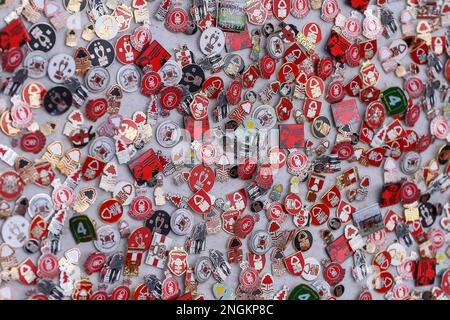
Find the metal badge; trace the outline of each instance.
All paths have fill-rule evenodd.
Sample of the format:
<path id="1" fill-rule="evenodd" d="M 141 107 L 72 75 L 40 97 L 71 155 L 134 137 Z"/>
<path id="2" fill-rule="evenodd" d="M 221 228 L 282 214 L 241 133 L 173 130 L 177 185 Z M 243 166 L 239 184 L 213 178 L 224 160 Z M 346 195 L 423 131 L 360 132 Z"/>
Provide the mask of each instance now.
<path id="1" fill-rule="evenodd" d="M 65 82 L 66 78 L 72 77 L 75 73 L 76 67 L 75 62 L 72 56 L 65 54 L 61 53 L 54 56 L 49 60 L 47 73 L 48 72 L 49 79 L 55 83 L 61 84 Z"/>

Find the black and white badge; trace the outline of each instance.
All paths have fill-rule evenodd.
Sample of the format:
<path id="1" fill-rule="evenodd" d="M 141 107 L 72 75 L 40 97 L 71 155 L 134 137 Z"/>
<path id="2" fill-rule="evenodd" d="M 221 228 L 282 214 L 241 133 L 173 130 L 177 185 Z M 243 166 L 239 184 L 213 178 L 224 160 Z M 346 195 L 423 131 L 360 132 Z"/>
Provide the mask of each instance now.
<path id="1" fill-rule="evenodd" d="M 45 52 L 50 51 L 54 46 L 56 42 L 56 33 L 54 28 L 50 24 L 44 23 L 35 23 L 29 30 L 30 40 L 27 45 L 33 50 L 39 50 Z"/>
<path id="2" fill-rule="evenodd" d="M 93 66 L 107 67 L 112 64 L 115 58 L 115 51 L 113 45 L 109 42 L 102 39 L 98 39 L 91 42 L 88 46 L 88 50 L 91 56 L 91 59 Z"/>

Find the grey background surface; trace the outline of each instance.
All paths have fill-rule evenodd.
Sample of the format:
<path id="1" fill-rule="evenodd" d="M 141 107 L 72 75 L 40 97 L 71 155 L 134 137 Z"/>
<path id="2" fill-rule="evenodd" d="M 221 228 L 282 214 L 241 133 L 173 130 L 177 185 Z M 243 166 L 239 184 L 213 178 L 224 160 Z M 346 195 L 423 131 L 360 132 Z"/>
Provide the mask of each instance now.
<path id="1" fill-rule="evenodd" d="M 199 48 L 200 31 L 191 36 L 170 33 L 162 23 L 152 17 L 160 1 L 153 1 L 148 4 L 151 14 L 151 29 L 153 38 L 159 42 L 173 55 L 173 49 L 185 43 L 194 52 L 196 60 L 203 56 Z M 363 201 L 353 203 L 358 210 L 378 201 L 383 181 L 383 168 L 365 167 L 359 166 L 360 176 L 370 175 L 371 181 L 369 196 Z M 301 30 L 306 23 L 312 21 L 318 22 L 322 28 L 322 40 L 316 49 L 321 57 L 325 56 L 324 47 L 332 25 L 321 20 L 319 11 L 311 11 L 305 19 L 299 20 L 290 15 L 286 21 L 294 24 Z M 125 117 L 130 117 L 136 111 L 146 111 L 148 98 L 136 92 L 125 94 L 120 113 Z M 47 139 L 47 143 L 54 140 L 62 140 L 67 151 L 71 146 L 68 138 L 61 135 L 68 113 L 58 117 L 50 117 L 43 108 L 34 111 L 39 124 L 49 120 L 57 122 L 58 126 L 55 133 Z M 357 299 L 365 283 L 356 282 L 351 275 L 352 259 L 347 259 L 343 265 L 346 270 L 346 275 L 344 280 L 345 292 L 342 299 Z M 65 250 L 77 246 L 82 252 L 80 266 L 89 254 L 95 250 L 92 242 L 76 245 L 66 225 L 62 247 L 57 257 L 62 257 Z M 304 253 L 304 257 L 314 257 L 319 260 L 327 257 L 319 231 L 322 227 L 311 226 L 307 229 L 312 232 L 314 239 L 312 248 Z M 215 197 L 224 197 L 229 193 L 246 186 L 249 182 L 238 180 L 232 180 L 224 184 L 216 183 L 211 192 Z M 210 248 L 216 248 L 226 254 L 226 244 L 230 236 L 223 231 L 218 234 L 208 236 L 204 256 Z M 296 277 L 287 273 L 281 277 L 274 277 L 274 287 L 277 292 L 285 285 L 291 288 L 306 281 L 300 277 Z M 393 74 L 385 74 L 380 65 L 378 59 L 374 60 L 382 75 L 378 88 L 382 89 L 396 85 L 402 87 L 404 81 Z M 48 54 L 48 58 L 60 52 L 72 54 L 74 49 L 65 46 L 65 29 L 57 31 L 57 44 Z M 163 271 L 142 263 L 138 277 L 132 278 L 132 288 L 141 283 L 144 275 L 155 274 L 162 279 Z M 97 201 L 87 211 L 88 215 L 96 220 L 99 227 L 103 224 L 98 218 L 98 207 L 104 200 L 110 198 L 110 194 L 98 189 Z M 180 186 L 174 186 L 171 177 L 164 179 L 164 187 L 167 191 L 172 190 L 189 197 L 192 193 L 187 184 Z M 33 289 L 18 282 L 11 282 L 14 299 L 24 299 L 28 290 Z M 274 184 L 281 183 L 284 187 L 283 197 L 289 187 L 290 176 L 284 167 L 275 176 Z M 231 274 L 225 282 L 229 289 L 234 290 L 238 284 L 240 269 L 238 265 L 233 264 Z M 439 147 L 443 145 L 443 140 L 437 140 L 422 156 L 422 165 L 427 164 L 434 156 Z M 429 133 L 429 125 L 423 113 L 414 129 L 421 135 Z M 213 298 L 211 289 L 215 281 L 212 279 L 200 285 L 198 290 L 208 298 Z M 119 180 L 133 181 L 126 165 L 119 165 Z M 50 193 L 51 190 L 45 190 L 29 184 L 25 189 L 24 195 L 30 196 L 39 192 Z M 320 196 L 334 184 L 337 174 L 328 174 Z M 388 41 L 381 36 L 378 40 L 378 48 L 389 44 L 392 40 L 402 37 L 399 29 Z M 115 82 L 117 70 L 122 66 L 117 60 L 108 69 L 111 75 L 111 84 Z M 397 17 L 405 5 L 404 1 L 397 1 L 389 5 Z M 434 193 L 431 202 L 443 202 L 448 200 L 450 193 L 444 194 Z M 164 154 L 169 155 L 170 150 L 161 147 L 154 139 L 145 149 L 152 148 L 162 150 Z M 255 229 L 265 229 L 268 223 L 265 215 L 262 211 L 260 221 L 256 224 Z M 360 68 L 350 68 L 346 67 L 345 80 L 349 80 L 358 72 Z M 132 219 L 125 213 L 123 217 L 129 222 L 131 229 L 142 225 L 142 223 Z M 182 246 L 186 238 L 170 233 L 176 246 Z M 181 125 L 182 116 L 173 110 L 169 118 Z M 329 104 L 325 102 L 320 113 L 331 119 Z M 344 1 L 339 1 L 343 15 L 348 15 L 351 9 Z M 399 214 L 403 214 L 401 205 L 396 205 L 382 210 L 385 214 L 389 208 Z M 21 248 L 16 251 L 19 263 L 28 256 Z M 260 78 L 253 89 L 257 92 L 268 82 Z M 310 124 L 305 124 L 305 137 L 318 142 L 311 134 L 309 128 Z M 99 180 L 91 182 L 81 181 L 80 188 L 87 186 L 98 186 Z M 248 64 L 250 49 L 238 51 Z M 0 143 L 11 144 L 11 138 L 0 133 Z M 270 254 L 266 254 L 267 263 L 263 272 L 271 272 Z M 296 228 L 289 217 L 282 227 L 288 229 Z M 328 138 L 333 146 L 336 133 L 334 126 Z M 189 264 L 194 265 L 200 255 L 189 255 Z M 308 190 L 304 183 L 301 187 L 300 197 L 304 199 Z M 352 167 L 355 163 L 342 162 L 342 171 Z M 168 204 L 160 208 L 172 213 L 176 208 Z M 41 82 L 48 88 L 55 86 L 45 77 Z M 407 249 L 408 254 L 417 251 L 417 247 L 415 243 Z M 2 18 L 10 12 L 10 8 L 1 9 L 0 14 Z M 295 251 L 290 243 L 285 252 L 287 256 Z M 221 72 L 220 74 L 228 86 L 232 80 Z M 390 232 L 386 246 L 394 241 L 395 235 Z M 360 115 L 364 115 L 365 106 L 358 101 Z M 82 27 L 87 20 L 85 10 L 81 15 Z M 94 283 L 98 283 L 98 274 L 94 274 L 89 277 Z M 244 258 L 248 253 L 247 242 L 243 241 Z M 333 232 L 335 239 L 342 234 L 343 228 Z M 87 46 L 87 42 L 79 38 L 78 42 L 80 46 Z M 300 107 L 302 102 L 294 99 L 294 108 Z M 402 62 L 407 66 L 411 62 L 408 55 Z M 0 172 L 8 168 L 3 161 L 0 165 Z M 96 95 L 91 94 L 89 98 L 104 97 L 104 93 Z M 393 266 L 388 270 L 397 277 L 397 272 Z M 375 300 L 384 297 L 372 291 Z M 408 288 L 413 289 L 414 285 L 412 281 L 407 281 Z M 191 1 L 183 1 L 183 6 L 187 9 Z M 36 253 L 31 256 L 36 262 L 40 254 Z M 122 240 L 121 249 L 125 251 L 126 241 Z M 195 222 L 202 221 L 200 216 L 195 215 Z M 111 293 L 116 284 L 109 287 L 107 291 Z M 134 24 L 127 32 L 131 33 L 136 25 Z M 420 75 L 424 77 L 424 69 L 422 65 Z M 292 117 L 285 123 L 294 123 Z M 83 155 L 87 154 L 87 148 L 83 148 Z M 331 218 L 335 213 L 335 209 L 331 209 Z M 44 16 L 39 21 L 48 22 Z M 18 153 L 22 153 L 19 148 L 14 148 Z M 425 189 L 424 185 L 420 184 L 421 191 Z M 184 276 L 179 281 L 183 286 Z M 277 103 L 276 96 L 271 104 Z M 271 23 L 278 24 L 274 18 Z M 60 179 L 65 178 L 57 172 Z M 216 125 L 210 120 L 211 127 Z M 43 156 L 43 150 L 37 157 Z M 94 127 L 103 121 L 99 120 Z M 26 154 L 31 158 L 35 155 Z M 357 14 L 362 20 L 362 14 Z M 258 101 L 255 106 L 262 104 Z M 213 103 L 209 105 L 211 111 Z M 393 120 L 388 117 L 387 122 Z M 249 25 L 250 29 L 256 26 Z M 86 124 L 91 125 L 87 119 Z M 110 41 L 115 44 L 115 39 Z M 3 19 L 0 25 L 4 25 Z"/>

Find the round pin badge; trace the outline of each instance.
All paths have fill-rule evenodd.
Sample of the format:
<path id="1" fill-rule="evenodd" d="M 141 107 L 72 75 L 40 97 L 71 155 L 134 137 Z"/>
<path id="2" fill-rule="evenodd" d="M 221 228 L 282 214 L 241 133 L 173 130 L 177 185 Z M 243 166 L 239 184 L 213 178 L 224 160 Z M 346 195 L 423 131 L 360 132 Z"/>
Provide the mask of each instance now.
<path id="1" fill-rule="evenodd" d="M 220 29 L 215 27 L 209 27 L 203 31 L 200 37 L 200 49 L 202 53 L 208 56 L 220 54 L 225 48 L 225 36 L 224 32 Z"/>
<path id="2" fill-rule="evenodd" d="M 43 52 L 47 52 L 51 50 L 54 46 L 56 42 L 56 32 L 54 28 L 50 24 L 44 23 L 37 23 L 32 25 L 28 32 L 30 36 L 30 40 L 28 41 L 28 45 L 30 49 L 34 50 L 38 50 Z"/>
<path id="3" fill-rule="evenodd" d="M 3 222 L 2 229 L 2 237 L 4 242 L 8 244 L 14 248 L 19 248 L 23 247 L 28 240 L 29 234 L 29 222 L 23 217 L 19 215 L 15 215 L 8 218 Z"/>
<path id="4" fill-rule="evenodd" d="M 139 51 L 134 48 L 131 43 L 131 37 L 129 34 L 125 34 L 118 38 L 115 45 L 115 54 L 118 61 L 123 64 L 131 64 L 135 62 L 135 61 L 139 56 Z"/>
<path id="5" fill-rule="evenodd" d="M 163 88 L 160 93 L 160 98 L 161 108 L 165 109 L 166 110 L 170 110 L 174 109 L 178 107 L 182 101 L 183 97 L 183 89 L 179 86 L 169 86 Z"/>
<path id="6" fill-rule="evenodd" d="M 28 82 L 24 87 L 22 91 L 22 99 L 32 108 L 38 108 L 42 107 L 43 99 L 45 95 L 46 91 L 46 89 L 41 83 L 34 81 L 30 82 Z"/>
<path id="7" fill-rule="evenodd" d="M 290 193 L 285 197 L 284 202 L 284 207 L 285 211 L 291 215 L 295 216 L 299 214 L 303 209 L 302 201 L 301 200 L 300 196 L 295 193 Z"/>
<path id="8" fill-rule="evenodd" d="M 193 227 L 194 221 L 193 215 L 186 209 L 181 209 L 183 208 L 176 210 L 172 215 L 170 222 L 171 230 L 176 234 L 181 236 L 186 235 L 190 233 Z"/>
<path id="9" fill-rule="evenodd" d="M 95 139 L 94 139 L 89 148 L 89 154 L 94 157 L 104 162 L 109 162 L 114 158 L 116 149 L 115 148 L 115 143 L 113 139 L 105 136 L 101 136 Z"/>
<path id="10" fill-rule="evenodd" d="M 244 60 L 240 55 L 236 54 L 228 54 L 225 58 L 224 56 L 222 69 L 226 75 L 234 79 L 235 77 L 239 75 L 243 72 L 245 68 L 245 64 Z"/>
<path id="11" fill-rule="evenodd" d="M 303 153 L 299 151 L 293 151 L 288 155 L 287 160 L 288 172 L 291 174 L 296 175 L 300 175 L 304 173 L 310 164 L 310 162 L 307 156 Z"/>
<path id="12" fill-rule="evenodd" d="M 202 283 L 207 281 L 211 276 L 214 270 L 214 267 L 210 258 L 206 257 L 200 257 L 195 264 L 194 270 L 195 278 L 196 278 L 198 282 Z"/>
<path id="13" fill-rule="evenodd" d="M 325 281 L 332 286 L 335 286 L 340 283 L 344 279 L 345 275 L 345 270 L 339 263 L 335 262 L 330 262 L 324 269 L 323 276 Z"/>
<path id="14" fill-rule="evenodd" d="M 68 111 L 71 106 L 73 101 L 72 98 L 72 94 L 70 90 L 63 86 L 57 86 L 47 91 L 44 97 L 43 104 L 47 112 L 51 115 L 59 115 L 63 114 Z"/>
<path id="15" fill-rule="evenodd" d="M 131 44 L 136 51 L 141 52 L 144 47 L 151 42 L 152 38 L 152 35 L 150 29 L 146 26 L 138 26 L 133 32 L 133 33 L 130 38 Z"/>
<path id="16" fill-rule="evenodd" d="M 105 14 L 100 16 L 95 20 L 95 23 L 94 28 L 95 32 L 100 39 L 106 40 L 110 40 L 114 38 L 117 34 L 119 31 L 119 27 L 115 16 Z"/>
<path id="17" fill-rule="evenodd" d="M 95 67 L 90 69 L 87 73 L 85 77 L 85 84 L 88 90 L 95 93 L 101 92 L 106 90 L 110 82 L 110 75 L 107 69 L 106 69 L 102 67 Z"/>
<path id="18" fill-rule="evenodd" d="M 407 254 L 406 250 L 404 246 L 397 242 L 396 242 L 388 246 L 387 250 L 389 253 L 391 257 L 391 265 L 395 266 L 396 267 L 400 266 L 407 256 Z"/>
<path id="19" fill-rule="evenodd" d="M 366 109 L 365 116 L 365 120 L 367 124 L 370 128 L 375 129 L 381 126 L 383 123 L 386 117 L 386 112 L 384 106 L 381 102 L 377 101 L 373 101 L 371 102 L 370 102 Z"/>
<path id="20" fill-rule="evenodd" d="M 183 70 L 180 65 L 180 64 L 175 61 L 171 60 L 169 60 L 164 64 L 158 72 L 160 79 L 164 85 L 168 87 L 171 86 L 175 86 L 179 84 L 182 79 L 183 75 Z M 186 78 L 187 82 L 191 78 Z M 192 81 L 198 80 L 193 78 L 192 79 Z"/>
<path id="21" fill-rule="evenodd" d="M 8 170 L 0 173 L 0 197 L 6 200 L 14 200 L 18 198 L 22 193 L 24 188 L 24 184 L 22 180 L 16 171 Z"/>
<path id="22" fill-rule="evenodd" d="M 402 185 L 400 192 L 401 198 L 403 204 L 410 204 L 416 201 L 420 196 L 420 190 L 415 183 L 408 181 Z"/>
<path id="23" fill-rule="evenodd" d="M 274 220 L 281 224 L 282 223 L 286 220 L 287 216 L 282 204 L 278 202 L 272 202 L 268 207 L 266 211 L 266 215 L 269 220 Z"/>
<path id="24" fill-rule="evenodd" d="M 27 211 L 29 215 L 32 219 L 37 215 L 41 215 L 45 220 L 48 220 L 54 212 L 53 205 L 51 197 L 47 194 L 41 193 L 35 195 L 30 199 Z"/>
<path id="25" fill-rule="evenodd" d="M 28 71 L 28 75 L 30 78 L 37 79 L 44 77 L 47 73 L 48 63 L 49 63 L 48 58 L 44 52 L 40 51 L 33 51 L 26 55 L 23 65 Z"/>
<path id="26" fill-rule="evenodd" d="M 116 199 L 112 198 L 112 199 L 105 200 L 100 206 L 98 212 L 98 214 L 101 220 L 106 223 L 114 223 L 118 221 L 122 217 L 123 213 L 123 207 L 121 203 Z"/>
<path id="27" fill-rule="evenodd" d="M 276 124 L 277 122 L 277 118 L 275 110 L 272 106 L 268 105 L 262 105 L 257 107 L 253 110 L 252 117 L 252 118 L 256 120 L 255 122 L 256 126 L 259 130 L 269 130 L 273 128 Z"/>
<path id="28" fill-rule="evenodd" d="M 413 174 L 418 171 L 421 165 L 421 158 L 420 154 L 414 151 L 410 151 L 406 153 L 402 156 L 401 163 L 401 168 L 404 173 L 409 175 Z"/>
<path id="29" fill-rule="evenodd" d="M 180 128 L 175 122 L 168 120 L 163 122 L 158 126 L 158 127 L 156 131 L 156 138 L 159 144 L 164 147 L 166 148 L 170 148 L 175 146 L 180 141 L 181 137 L 181 132 Z"/>
<path id="30" fill-rule="evenodd" d="M 285 50 L 285 45 L 283 41 L 280 37 L 279 35 L 274 33 L 267 38 L 266 43 L 266 48 L 269 55 L 274 59 L 280 59 L 283 57 Z"/>
<path id="31" fill-rule="evenodd" d="M 436 138 L 441 139 L 446 139 L 449 134 L 449 125 L 445 117 L 441 115 L 433 118 L 430 123 L 430 128 L 431 134 L 433 134 Z"/>
<path id="32" fill-rule="evenodd" d="M 117 81 L 121 87 L 125 92 L 129 92 L 129 93 L 137 91 L 141 82 L 141 75 L 138 69 L 135 65 L 124 65 L 118 70 L 117 77 Z"/>
<path id="33" fill-rule="evenodd" d="M 166 211 L 162 210 L 156 210 L 152 216 L 145 222 L 145 226 L 153 233 L 151 234 L 158 233 L 167 236 L 171 230 L 171 228 L 170 224 L 171 218 L 169 214 Z"/>
<path id="34" fill-rule="evenodd" d="M 141 93 L 146 96 L 157 95 L 163 86 L 163 83 L 161 77 L 157 72 L 152 71 L 145 73 L 141 80 Z"/>
<path id="35" fill-rule="evenodd" d="M 99 227 L 96 231 L 97 236 L 97 240 L 94 241 L 94 245 L 97 250 L 104 253 L 108 253 L 115 252 L 119 247 L 121 238 L 119 232 L 117 228 L 111 225 L 106 225 Z"/>
<path id="36" fill-rule="evenodd" d="M 130 208 L 128 213 L 132 218 L 140 221 L 144 221 L 150 218 L 153 213 L 154 213 L 153 209 L 153 205 L 151 201 L 148 197 L 141 195 L 143 196 L 138 196 L 133 199 L 130 204 Z"/>
<path id="37" fill-rule="evenodd" d="M 294 248 L 298 251 L 304 252 L 308 251 L 311 247 L 313 243 L 313 237 L 311 233 L 307 230 L 302 229 L 304 230 L 298 230 L 293 239 L 293 244 Z"/>
<path id="38" fill-rule="evenodd" d="M 97 39 L 89 43 L 87 49 L 90 54 L 91 61 L 93 66 L 107 67 L 113 63 L 115 58 L 115 51 L 113 45 L 109 41 L 102 39 Z"/>
<path id="39" fill-rule="evenodd" d="M 330 132 L 331 128 L 331 124 L 328 118 L 324 116 L 317 116 L 313 121 L 311 128 L 312 133 L 316 138 L 321 139 L 327 137 Z"/>
<path id="40" fill-rule="evenodd" d="M 48 76 L 51 81 L 55 83 L 61 84 L 65 82 L 66 80 L 74 75 L 76 70 L 76 65 L 73 57 L 67 54 L 62 53 L 54 56 L 50 59 L 47 70 Z"/>
<path id="41" fill-rule="evenodd" d="M 255 254 L 259 255 L 263 255 L 268 252 L 271 247 L 272 243 L 271 237 L 269 233 L 266 231 L 262 230 L 258 230 L 258 231 L 253 232 L 249 240 L 249 249 Z"/>
<path id="42" fill-rule="evenodd" d="M 41 131 L 37 130 L 39 131 L 29 132 L 23 135 L 20 139 L 20 149 L 26 152 L 30 152 L 36 154 L 40 152 L 44 147 L 46 142 L 46 138 L 44 134 Z"/>
<path id="43" fill-rule="evenodd" d="M 420 97 L 424 94 L 425 90 L 425 86 L 423 82 L 420 78 L 413 76 L 414 77 L 410 77 L 405 81 L 404 85 L 404 89 L 412 99 L 416 99 Z"/>
<path id="44" fill-rule="evenodd" d="M 179 83 L 183 86 L 187 88 L 187 89 L 190 93 L 194 93 L 200 90 L 201 90 L 203 83 L 205 79 L 205 74 L 202 68 L 199 66 L 195 64 L 188 64 L 182 68 L 182 77 Z"/>

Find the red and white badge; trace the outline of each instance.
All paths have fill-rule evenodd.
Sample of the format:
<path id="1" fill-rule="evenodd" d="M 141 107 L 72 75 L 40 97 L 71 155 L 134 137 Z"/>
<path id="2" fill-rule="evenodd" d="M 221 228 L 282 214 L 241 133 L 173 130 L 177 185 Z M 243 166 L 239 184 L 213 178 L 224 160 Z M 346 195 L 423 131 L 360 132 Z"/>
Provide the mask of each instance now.
<path id="1" fill-rule="evenodd" d="M 91 121 L 95 122 L 107 112 L 108 106 L 107 100 L 103 98 L 99 98 L 95 99 L 92 99 L 88 101 L 85 108 L 86 112 L 86 117 Z"/>
<path id="2" fill-rule="evenodd" d="M 310 5 L 308 0 L 293 0 L 292 3 L 291 11 L 291 15 L 297 18 L 303 18 L 307 16 L 310 10 Z"/>
<path id="3" fill-rule="evenodd" d="M 139 56 L 140 52 L 134 48 L 133 47 L 131 43 L 131 37 L 129 34 L 125 34 L 118 38 L 115 47 L 116 59 L 117 57 L 118 61 L 124 64 L 132 64 Z"/>
<path id="4" fill-rule="evenodd" d="M 336 217 L 340 219 L 341 223 L 345 223 L 349 222 L 352 218 L 352 214 L 356 212 L 356 208 L 354 206 L 342 199 L 341 199 L 338 206 L 336 210 Z"/>
<path id="5" fill-rule="evenodd" d="M 187 259 L 188 255 L 186 251 L 184 249 L 180 248 L 174 248 L 169 252 L 168 257 L 168 261 L 167 266 L 170 271 L 176 276 L 180 276 L 182 275 L 187 271 L 188 265 Z"/>
<path id="6" fill-rule="evenodd" d="M 276 62 L 274 58 L 273 58 L 269 55 L 265 55 L 260 59 L 259 64 L 260 73 L 263 78 L 268 79 L 272 76 L 276 70 Z"/>
<path id="7" fill-rule="evenodd" d="M 332 208 L 334 208 L 338 206 L 341 200 L 341 193 L 339 189 L 335 186 L 333 186 L 330 190 L 323 195 L 321 199 L 327 207 Z"/>
<path id="8" fill-rule="evenodd" d="M 291 62 L 285 62 L 280 68 L 278 72 L 278 80 L 283 83 L 293 83 L 296 79 L 299 73 L 299 69 L 297 65 L 295 63 Z"/>
<path id="9" fill-rule="evenodd" d="M 189 183 L 191 190 L 195 192 L 203 188 L 205 192 L 209 192 L 214 185 L 215 179 L 214 171 L 210 167 L 202 165 L 199 165 L 193 169 L 189 177 Z"/>
<path id="10" fill-rule="evenodd" d="M 123 207 L 121 202 L 116 199 L 113 198 L 111 199 L 106 200 L 100 205 L 99 210 L 99 216 L 101 220 L 107 223 L 114 223 L 118 221 L 119 221 L 123 214 Z"/>
<path id="11" fill-rule="evenodd" d="M 229 200 L 232 207 L 233 208 L 239 211 L 239 213 L 243 213 L 247 206 L 248 200 L 245 188 L 236 191 L 227 195 L 227 199 Z"/>
<path id="12" fill-rule="evenodd" d="M 430 123 L 430 129 L 431 133 L 439 139 L 446 139 L 449 134 L 449 125 L 445 117 L 441 115 L 433 118 Z"/>
<path id="13" fill-rule="evenodd" d="M 269 162 L 271 166 L 272 169 L 275 170 L 281 169 L 285 165 L 287 156 L 286 153 L 285 149 L 282 149 L 276 146 L 269 149 L 268 154 Z"/>
<path id="14" fill-rule="evenodd" d="M 221 216 L 222 220 L 222 227 L 224 231 L 230 234 L 234 234 L 234 227 L 235 223 L 239 217 L 239 216 L 241 212 L 238 210 L 230 210 L 223 212 Z"/>
<path id="15" fill-rule="evenodd" d="M 226 96 L 227 100 L 231 105 L 235 105 L 239 103 L 241 101 L 242 89 L 242 85 L 239 79 L 232 81 L 226 92 Z"/>
<path id="16" fill-rule="evenodd" d="M 321 14 L 321 18 L 326 22 L 333 22 L 336 17 L 340 12 L 340 8 L 337 0 L 326 0 L 322 2 Z"/>
<path id="17" fill-rule="evenodd" d="M 385 293 L 389 291 L 393 286 L 395 284 L 395 280 L 391 273 L 390 273 L 386 271 L 382 271 L 378 275 L 377 274 L 373 280 L 374 289 L 379 293 Z"/>
<path id="18" fill-rule="evenodd" d="M 304 103 L 303 110 L 305 117 L 308 122 L 312 122 L 315 118 L 319 116 L 321 109 L 322 106 L 322 102 L 318 100 L 307 98 L 306 98 Z"/>
<path id="19" fill-rule="evenodd" d="M 319 77 L 315 76 L 312 76 L 308 78 L 308 79 L 305 86 L 305 92 L 308 97 L 312 99 L 316 99 L 320 98 L 323 94 L 325 90 L 324 84 L 323 80 Z"/>
<path id="20" fill-rule="evenodd" d="M 317 74 L 321 79 L 325 81 L 326 80 L 333 74 L 334 68 L 335 63 L 333 59 L 329 57 L 325 57 L 321 59 L 320 60 L 317 65 Z"/>
<path id="21" fill-rule="evenodd" d="M 163 109 L 170 110 L 175 109 L 181 103 L 183 96 L 183 91 L 180 87 L 176 86 L 171 86 L 163 88 L 160 92 L 160 98 L 161 106 Z"/>
<path id="22" fill-rule="evenodd" d="M 355 67 L 359 65 L 361 60 L 361 54 L 360 47 L 357 43 L 350 45 L 347 49 L 345 53 L 346 53 L 346 60 L 347 64 L 351 67 Z"/>
<path id="23" fill-rule="evenodd" d="M 142 196 L 138 196 L 134 198 L 131 202 L 130 207 L 130 209 L 128 213 L 132 218 L 137 220 L 144 221 L 148 219 L 152 216 L 153 212 L 153 206 L 151 200 L 147 197 L 143 195 Z"/>
<path id="24" fill-rule="evenodd" d="M 335 262 L 330 262 L 324 269 L 324 271 L 323 276 L 325 281 L 332 286 L 335 286 L 340 283 L 344 279 L 345 275 L 345 270 L 339 263 Z"/>
<path id="25" fill-rule="evenodd" d="M 377 253 L 373 259 L 373 265 L 382 271 L 386 270 L 390 267 L 391 263 L 391 256 L 389 252 L 387 251 L 381 251 Z"/>
<path id="26" fill-rule="evenodd" d="M 396 228 L 397 223 L 403 221 L 403 219 L 400 215 L 396 214 L 393 210 L 389 210 L 386 214 L 384 218 L 385 230 L 388 232 L 394 232 Z"/>
<path id="27" fill-rule="evenodd" d="M 251 268 L 253 268 L 259 273 L 263 270 L 266 264 L 266 256 L 265 254 L 261 255 L 255 254 L 252 252 L 248 252 L 248 260 Z"/>
<path id="28" fill-rule="evenodd" d="M 330 83 L 328 87 L 328 91 L 326 96 L 326 100 L 330 103 L 334 104 L 335 103 L 341 102 L 345 96 L 344 87 L 343 83 L 339 80 L 335 80 Z"/>
<path id="29" fill-rule="evenodd" d="M 207 97 L 210 99 L 216 99 L 220 93 L 224 90 L 224 82 L 222 78 L 218 76 L 212 76 L 207 79 L 206 79 L 202 85 L 202 91 L 206 93 Z"/>
<path id="30" fill-rule="evenodd" d="M 302 201 L 301 200 L 300 196 L 294 193 L 290 193 L 285 197 L 284 202 L 284 207 L 285 211 L 291 215 L 295 216 L 299 214 L 303 209 Z"/>
<path id="31" fill-rule="evenodd" d="M 234 225 L 234 232 L 238 237 L 242 238 L 246 238 L 247 235 L 251 233 L 255 225 L 255 218 L 251 215 L 246 215 L 242 217 L 237 219 Z"/>
<path id="32" fill-rule="evenodd" d="M 344 87 L 345 90 L 348 95 L 352 97 L 356 97 L 359 96 L 360 92 L 361 88 L 362 90 L 363 85 L 361 76 L 358 74 L 349 81 Z"/>
<path id="33" fill-rule="evenodd" d="M 284 55 L 285 61 L 290 62 L 292 62 L 298 65 L 308 57 L 306 54 L 296 42 L 292 44 L 285 50 Z"/>
<path id="34" fill-rule="evenodd" d="M 319 226 L 317 225 L 322 225 L 327 222 L 329 218 L 330 212 L 329 207 L 324 204 L 322 204 L 318 203 L 320 204 L 316 204 L 309 210 L 311 217 L 311 223 L 314 225 Z"/>
<path id="35" fill-rule="evenodd" d="M 274 16 L 281 22 L 285 20 L 288 16 L 290 12 L 291 8 L 291 1 L 289 0 L 273 0 L 273 6 L 272 8 Z"/>
<path id="36" fill-rule="evenodd" d="M 266 211 L 266 215 L 269 220 L 274 220 L 280 223 L 281 224 L 286 220 L 287 216 L 285 212 L 282 204 L 278 202 L 274 202 L 269 205 L 269 206 Z"/>
<path id="37" fill-rule="evenodd" d="M 128 286 L 123 285 L 119 285 L 121 286 L 116 287 L 113 291 L 109 297 L 109 300 L 120 300 L 125 301 L 130 299 L 131 293 L 131 292 Z"/>
<path id="38" fill-rule="evenodd" d="M 371 102 L 370 102 L 366 109 L 365 116 L 365 120 L 368 126 L 372 128 L 373 129 L 379 128 L 383 123 L 386 117 L 386 112 L 384 106 L 381 102 L 377 101 L 373 101 Z"/>
<path id="39" fill-rule="evenodd" d="M 314 44 L 318 44 L 322 39 L 322 33 L 321 28 L 318 24 L 314 22 L 311 22 L 306 24 L 303 28 L 303 34 Z"/>
<path id="40" fill-rule="evenodd" d="M 304 259 L 302 253 L 299 251 L 289 256 L 284 258 L 284 262 L 287 270 L 288 270 L 288 272 L 296 276 L 301 276 L 302 273 L 304 269 L 304 263 L 305 265 Z"/>
<path id="41" fill-rule="evenodd" d="M 193 117 L 197 120 L 201 120 L 207 117 L 208 115 L 208 110 L 209 100 L 207 96 L 201 92 L 195 94 L 192 101 L 190 105 L 190 110 L 192 114 Z"/>
<path id="42" fill-rule="evenodd" d="M 377 40 L 375 39 L 371 40 L 364 41 L 359 43 L 359 50 L 361 58 L 363 58 L 367 60 L 371 60 L 375 55 L 377 52 Z"/>
<path id="43" fill-rule="evenodd" d="M 211 212 L 212 200 L 210 195 L 203 189 L 199 189 L 187 202 L 194 212 L 201 214 L 207 214 Z"/>
<path id="44" fill-rule="evenodd" d="M 161 77 L 159 73 L 152 71 L 148 71 L 141 79 L 141 93 L 146 96 L 157 95 L 163 86 L 163 83 Z"/>
<path id="45" fill-rule="evenodd" d="M 57 256 L 52 253 L 48 252 L 44 252 L 40 257 L 38 261 L 38 269 L 37 274 L 42 278 L 54 279 L 53 278 L 57 277 L 60 271 L 59 268 L 58 260 Z"/>
<path id="46" fill-rule="evenodd" d="M 416 99 L 424 95 L 425 90 L 425 86 L 423 82 L 420 78 L 413 76 L 414 77 L 410 77 L 405 81 L 404 85 L 404 89 L 412 99 Z"/>

